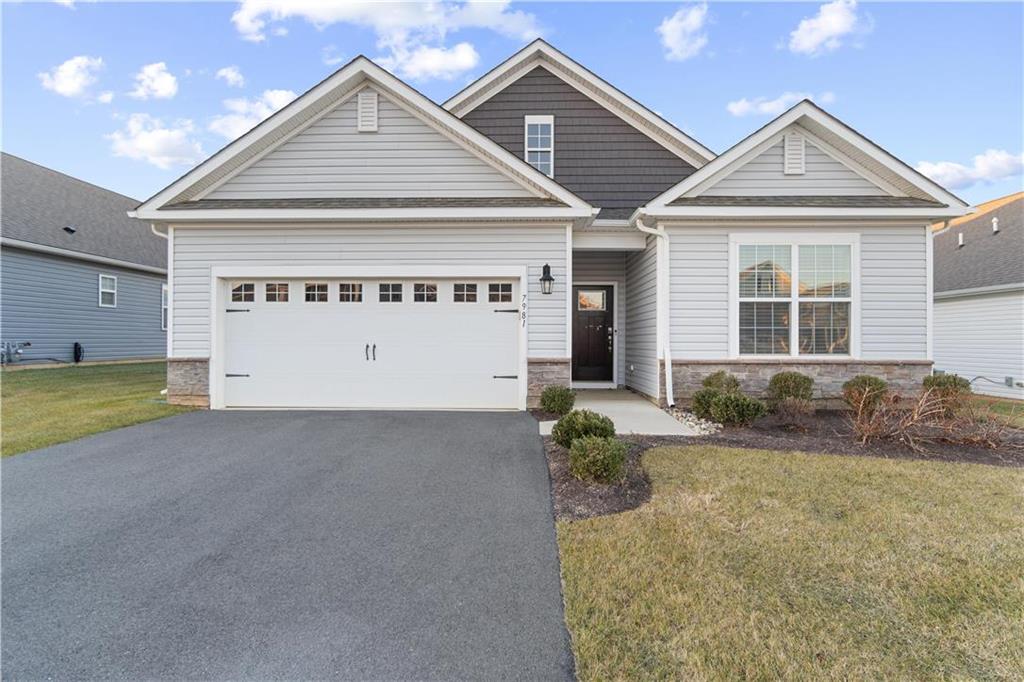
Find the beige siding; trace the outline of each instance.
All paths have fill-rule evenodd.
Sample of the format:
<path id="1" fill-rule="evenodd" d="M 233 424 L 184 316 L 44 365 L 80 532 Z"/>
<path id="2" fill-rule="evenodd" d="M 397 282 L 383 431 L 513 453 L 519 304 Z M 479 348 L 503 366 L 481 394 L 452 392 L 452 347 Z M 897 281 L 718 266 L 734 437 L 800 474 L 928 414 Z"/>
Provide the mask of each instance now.
<path id="1" fill-rule="evenodd" d="M 380 94 L 379 99 L 379 130 L 375 132 L 357 132 L 357 99 L 354 95 L 304 130 L 245 169 L 209 194 L 212 199 L 370 197 L 526 197 L 532 194 L 486 163 Z"/>
<path id="2" fill-rule="evenodd" d="M 659 374 L 657 348 L 657 238 L 648 236 L 647 247 L 644 251 L 631 253 L 626 257 L 626 302 L 627 322 L 625 350 L 626 366 L 625 383 L 628 387 L 652 397 L 659 397 Z"/>
<path id="3" fill-rule="evenodd" d="M 621 385 L 625 384 L 626 309 L 625 287 L 626 283 L 626 256 L 624 252 L 608 251 L 578 251 L 573 253 L 573 277 L 575 285 L 582 282 L 616 283 L 615 313 L 616 325 L 616 358 L 617 366 L 616 383 Z"/>
<path id="4" fill-rule="evenodd" d="M 566 229 L 562 227 L 376 227 L 334 227 L 270 228 L 248 227 L 174 228 L 173 280 L 173 357 L 209 357 L 209 335 L 210 279 L 212 266 L 393 266 L 398 276 L 403 266 L 430 265 L 477 266 L 527 266 L 529 286 L 528 356 L 565 358 L 566 320 Z M 541 295 L 539 281 L 544 263 L 550 263 L 555 282 L 553 295 Z"/>

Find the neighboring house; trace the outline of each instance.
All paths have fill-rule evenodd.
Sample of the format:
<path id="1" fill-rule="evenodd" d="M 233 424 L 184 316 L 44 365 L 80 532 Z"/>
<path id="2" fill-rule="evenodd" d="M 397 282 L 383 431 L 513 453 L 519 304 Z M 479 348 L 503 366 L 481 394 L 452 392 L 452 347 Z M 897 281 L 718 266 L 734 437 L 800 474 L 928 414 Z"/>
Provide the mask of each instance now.
<path id="1" fill-rule="evenodd" d="M 590 387 L 625 386 L 667 404 L 691 395 L 705 375 L 722 367 L 737 373 L 748 390 L 762 391 L 770 374 L 789 367 L 815 375 L 821 396 L 836 396 L 842 381 L 860 372 L 881 375 L 902 386 L 918 385 L 931 369 L 931 222 L 968 213 L 965 203 L 814 105 L 803 101 L 720 156 L 542 41 L 537 40 L 440 106 L 361 56 L 138 207 L 133 214 L 169 234 L 172 255 L 169 399 L 218 407 L 525 408 L 548 383 Z"/>
<path id="2" fill-rule="evenodd" d="M 934 239 L 934 357 L 936 370 L 959 375 L 971 380 L 974 392 L 1024 400 L 1024 191 L 979 205 L 975 214 L 936 224 Z"/>
<path id="3" fill-rule="evenodd" d="M 166 240 L 153 234 L 147 223 L 127 217 L 126 212 L 138 204 L 136 200 L 101 188 L 3 152 L 0 193 L 0 344 L 30 343 L 18 357 L 18 362 L 74 362 L 76 343 L 81 349 L 79 358 L 86 362 L 164 357 L 166 353 Z"/>

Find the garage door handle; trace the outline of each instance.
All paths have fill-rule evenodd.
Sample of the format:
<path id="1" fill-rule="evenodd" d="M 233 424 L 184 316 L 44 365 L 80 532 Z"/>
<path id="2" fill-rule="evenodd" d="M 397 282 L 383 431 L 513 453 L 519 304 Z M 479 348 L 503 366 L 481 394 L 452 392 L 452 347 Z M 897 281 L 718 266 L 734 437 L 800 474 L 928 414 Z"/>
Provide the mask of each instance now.
<path id="1" fill-rule="evenodd" d="M 369 361 L 370 357 L 369 356 L 370 348 L 370 344 L 366 344 L 365 352 L 366 356 L 366 360 Z"/>
<path id="2" fill-rule="evenodd" d="M 376 361 L 376 344 L 374 344 L 372 348 L 372 350 L 373 360 Z"/>
<path id="3" fill-rule="evenodd" d="M 512 309 L 495 309 L 494 312 L 497 313 L 519 313 L 519 309 L 518 308 L 514 308 Z"/>
<path id="4" fill-rule="evenodd" d="M 491 378 L 498 379 L 518 379 L 518 375 L 495 375 Z"/>

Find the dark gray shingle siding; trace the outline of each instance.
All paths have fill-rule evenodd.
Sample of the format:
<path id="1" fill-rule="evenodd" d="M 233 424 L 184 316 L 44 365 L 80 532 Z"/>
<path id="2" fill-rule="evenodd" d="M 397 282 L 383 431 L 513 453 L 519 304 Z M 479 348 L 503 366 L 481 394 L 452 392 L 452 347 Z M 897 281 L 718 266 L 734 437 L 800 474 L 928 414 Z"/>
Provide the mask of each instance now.
<path id="1" fill-rule="evenodd" d="M 944 208 L 944 204 L 917 198 L 905 197 L 838 195 L 823 196 L 707 196 L 678 198 L 669 203 L 670 206 L 755 206 L 778 207 L 819 207 L 842 208 Z"/>
<path id="2" fill-rule="evenodd" d="M 96 186 L 9 154 L 2 153 L 0 227 L 3 237 L 165 269 L 167 242 L 152 234 L 148 223 L 127 217 L 126 212 L 135 208 L 139 201 Z M 62 229 L 72 225 L 77 231 L 72 236 Z"/>
<path id="3" fill-rule="evenodd" d="M 524 116 L 529 115 L 553 115 L 555 119 L 555 180 L 594 206 L 631 210 L 645 203 L 694 172 L 695 168 L 596 102 L 539 66 L 495 94 L 463 117 L 464 121 L 522 159 L 524 150 Z"/>
<path id="4" fill-rule="evenodd" d="M 934 290 L 938 292 L 1011 284 L 1024 283 L 1024 199 L 1019 199 L 963 223 L 954 226 L 934 236 Z M 991 222 L 993 217 L 999 217 L 999 233 L 992 233 Z M 958 233 L 964 233 L 965 246 L 958 248 Z"/>

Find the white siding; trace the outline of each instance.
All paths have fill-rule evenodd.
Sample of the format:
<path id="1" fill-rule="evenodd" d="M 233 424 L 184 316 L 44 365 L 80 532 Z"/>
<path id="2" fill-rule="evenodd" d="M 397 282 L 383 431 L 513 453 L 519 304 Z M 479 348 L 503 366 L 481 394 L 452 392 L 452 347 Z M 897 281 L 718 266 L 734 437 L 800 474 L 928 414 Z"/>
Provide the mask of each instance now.
<path id="1" fill-rule="evenodd" d="M 657 350 L 657 239 L 650 235 L 647 240 L 647 247 L 644 251 L 631 253 L 626 258 L 626 305 L 627 321 L 625 351 L 626 364 L 625 385 L 654 398 L 659 397 L 659 374 Z"/>
<path id="2" fill-rule="evenodd" d="M 778 142 L 700 194 L 710 196 L 832 195 L 888 195 L 886 192 L 827 154 L 808 140 L 805 140 L 805 173 L 798 175 L 788 175 L 784 173 L 784 144 L 781 137 Z"/>
<path id="3" fill-rule="evenodd" d="M 626 282 L 626 253 L 613 251 L 578 251 L 573 253 L 573 273 L 574 285 L 583 282 L 613 282 L 617 284 L 615 305 L 616 325 L 616 359 L 618 370 L 615 380 L 618 385 L 625 384 L 626 308 L 625 288 Z"/>
<path id="4" fill-rule="evenodd" d="M 357 97 L 353 96 L 210 193 L 208 199 L 372 197 L 528 197 L 530 193 L 492 167 L 380 94 L 378 98 L 378 132 L 357 131 Z"/>
<path id="5" fill-rule="evenodd" d="M 423 265 L 492 266 L 528 266 L 529 298 L 528 356 L 565 358 L 566 328 L 566 227 L 465 226 L 461 227 L 332 227 L 264 228 L 258 227 L 174 228 L 173 279 L 173 357 L 209 357 L 210 267 L 226 265 L 243 266 L 394 266 L 398 276 L 403 266 Z M 553 294 L 541 295 L 539 280 L 544 263 L 550 263 L 555 282 Z"/>
<path id="6" fill-rule="evenodd" d="M 934 351 L 935 369 L 957 374 L 966 378 L 984 377 L 992 381 L 978 380 L 972 384 L 974 392 L 1009 398 L 1024 399 L 1024 388 L 1013 388 L 1005 385 L 1004 380 L 1008 375 L 1018 381 L 1024 381 L 1024 291 L 1017 291 L 935 301 L 934 314 Z"/>
<path id="7" fill-rule="evenodd" d="M 927 283 L 925 231 L 923 227 L 836 228 L 818 228 L 816 233 L 859 231 L 861 242 L 861 359 L 927 359 Z M 670 276 L 672 351 L 675 359 L 726 359 L 729 353 L 728 227 L 669 228 L 672 251 Z"/>

